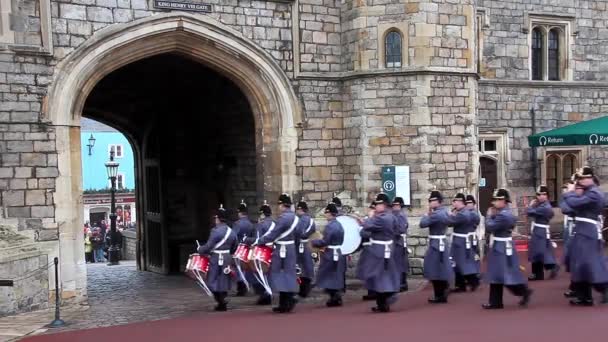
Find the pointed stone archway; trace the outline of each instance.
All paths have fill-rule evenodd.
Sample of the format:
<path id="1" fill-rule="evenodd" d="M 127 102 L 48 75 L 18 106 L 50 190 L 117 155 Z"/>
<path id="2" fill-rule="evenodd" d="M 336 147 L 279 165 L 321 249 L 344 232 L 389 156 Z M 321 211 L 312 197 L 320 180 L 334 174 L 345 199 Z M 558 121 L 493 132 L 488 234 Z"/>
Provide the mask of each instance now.
<path id="1" fill-rule="evenodd" d="M 54 81 L 48 95 L 45 118 L 55 129 L 57 143 L 59 176 L 57 180 L 55 199 L 55 219 L 59 227 L 59 245 L 50 253 L 61 257 L 61 278 L 64 297 L 78 297 L 86 292 L 86 271 L 84 259 L 82 236 L 82 179 L 80 153 L 80 120 L 86 99 L 98 82 L 111 72 L 126 65 L 145 58 L 166 53 L 177 53 L 197 61 L 216 71 L 234 82 L 248 99 L 254 116 L 258 157 L 258 171 L 262 176 L 261 189 L 265 197 L 271 198 L 282 192 L 293 193 L 300 190 L 301 182 L 296 172 L 297 126 L 301 121 L 301 110 L 288 77 L 270 55 L 236 31 L 210 18 L 182 13 L 157 15 L 122 25 L 114 25 L 99 31 L 83 45 L 73 52 L 57 66 Z"/>

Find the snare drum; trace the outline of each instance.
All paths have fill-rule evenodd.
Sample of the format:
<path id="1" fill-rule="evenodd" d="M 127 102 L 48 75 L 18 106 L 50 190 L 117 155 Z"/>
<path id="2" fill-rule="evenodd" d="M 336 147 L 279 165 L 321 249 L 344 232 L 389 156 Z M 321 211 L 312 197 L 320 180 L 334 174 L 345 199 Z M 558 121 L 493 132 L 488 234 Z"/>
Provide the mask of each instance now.
<path id="1" fill-rule="evenodd" d="M 199 253 L 193 253 L 195 254 L 191 254 L 187 265 L 186 270 L 191 272 L 196 271 L 197 271 L 205 275 L 208 273 L 209 269 L 210 260 L 208 256 L 197 254 Z"/>
<path id="2" fill-rule="evenodd" d="M 267 272 L 271 263 L 273 248 L 269 246 L 264 245 L 262 246 L 258 246 L 254 247 L 253 254 L 253 258 L 261 263 L 264 272 Z"/>
<path id="3" fill-rule="evenodd" d="M 247 245 L 242 243 L 240 244 L 239 244 L 234 254 L 234 258 L 244 263 L 248 263 L 250 260 L 250 247 Z"/>

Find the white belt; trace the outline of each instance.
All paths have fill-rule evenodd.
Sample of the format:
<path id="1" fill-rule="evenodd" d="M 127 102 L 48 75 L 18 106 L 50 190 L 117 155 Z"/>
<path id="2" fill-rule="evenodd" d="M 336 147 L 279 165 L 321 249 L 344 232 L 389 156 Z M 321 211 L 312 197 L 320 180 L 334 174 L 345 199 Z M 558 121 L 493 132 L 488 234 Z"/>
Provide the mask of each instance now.
<path id="1" fill-rule="evenodd" d="M 400 234 L 400 235 L 403 240 L 403 244 L 406 249 L 407 245 L 407 234 Z"/>
<path id="2" fill-rule="evenodd" d="M 567 216 L 566 219 L 568 221 L 572 221 L 575 219 L 573 217 L 569 216 Z"/>
<path id="3" fill-rule="evenodd" d="M 453 236 L 460 237 L 465 239 L 465 246 L 467 250 L 471 248 L 471 243 L 469 239 L 469 233 L 465 234 L 457 233 L 452 233 Z"/>
<path id="4" fill-rule="evenodd" d="M 365 246 L 369 246 L 373 243 L 369 242 L 363 242 L 362 245 Z"/>
<path id="5" fill-rule="evenodd" d="M 341 247 L 341 245 L 329 245 L 326 247 L 333 250 L 333 261 L 337 262 L 339 259 L 339 255 L 338 251 L 340 251 Z"/>
<path id="6" fill-rule="evenodd" d="M 501 242 L 505 242 L 506 246 L 506 255 L 510 257 L 513 253 L 513 248 L 512 237 L 496 237 L 493 235 L 491 235 L 490 240 L 490 245 L 492 248 L 495 241 Z"/>
<path id="7" fill-rule="evenodd" d="M 594 224 L 597 228 L 598 238 L 598 240 L 602 240 L 603 239 L 602 232 L 602 228 L 599 221 L 587 218 L 579 217 L 575 217 L 575 221 L 585 222 Z"/>
<path id="8" fill-rule="evenodd" d="M 445 250 L 445 243 L 446 235 L 429 235 L 428 238 L 430 239 L 434 239 L 439 240 L 439 250 L 440 252 L 444 252 Z"/>
<path id="9" fill-rule="evenodd" d="M 230 250 L 213 250 L 212 253 L 218 254 L 218 264 L 219 266 L 223 266 L 224 262 L 224 258 L 223 255 L 226 254 L 230 254 Z"/>
<path id="10" fill-rule="evenodd" d="M 284 246 L 294 244 L 294 241 L 292 240 L 288 240 L 286 241 L 276 241 L 273 243 L 280 246 L 279 253 L 280 256 L 283 260 L 286 256 L 286 247 Z"/>
<path id="11" fill-rule="evenodd" d="M 385 245 L 384 258 L 389 260 L 391 252 L 390 247 L 393 243 L 393 241 L 391 240 L 384 241 L 382 240 L 375 240 L 370 238 L 370 243 L 372 244 Z"/>
<path id="12" fill-rule="evenodd" d="M 299 252 L 301 255 L 304 251 L 304 244 L 308 242 L 310 240 L 306 239 L 301 239 L 300 241 L 299 248 Z"/>
<path id="13" fill-rule="evenodd" d="M 550 225 L 537 223 L 536 222 L 532 222 L 532 231 L 537 227 L 545 229 L 546 236 L 547 240 L 550 240 Z"/>

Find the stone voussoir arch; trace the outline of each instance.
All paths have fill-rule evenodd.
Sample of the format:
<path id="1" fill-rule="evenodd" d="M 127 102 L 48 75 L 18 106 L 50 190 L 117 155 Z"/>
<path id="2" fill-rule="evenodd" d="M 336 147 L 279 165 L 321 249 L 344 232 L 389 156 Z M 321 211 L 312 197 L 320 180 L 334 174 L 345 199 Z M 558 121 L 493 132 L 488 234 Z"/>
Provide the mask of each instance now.
<path id="1" fill-rule="evenodd" d="M 302 120 L 301 108 L 289 79 L 278 63 L 268 53 L 237 31 L 205 15 L 197 15 L 181 12 L 159 14 L 123 24 L 115 24 L 98 31 L 84 43 L 57 64 L 53 80 L 48 93 L 45 120 L 55 128 L 57 142 L 59 175 L 56 186 L 55 216 L 60 235 L 59 247 L 55 252 L 63 257 L 62 284 L 67 291 L 83 292 L 83 262 L 77 253 L 82 238 L 78 232 L 82 219 L 82 208 L 79 128 L 80 120 L 86 99 L 97 83 L 110 73 L 126 65 L 148 57 L 166 53 L 177 53 L 200 62 L 233 81 L 248 99 L 255 119 L 257 149 L 263 172 L 263 190 L 266 195 L 287 192 L 293 193 L 300 190 L 301 184 L 296 172 L 297 126 Z M 70 259 L 76 262 L 70 268 Z"/>

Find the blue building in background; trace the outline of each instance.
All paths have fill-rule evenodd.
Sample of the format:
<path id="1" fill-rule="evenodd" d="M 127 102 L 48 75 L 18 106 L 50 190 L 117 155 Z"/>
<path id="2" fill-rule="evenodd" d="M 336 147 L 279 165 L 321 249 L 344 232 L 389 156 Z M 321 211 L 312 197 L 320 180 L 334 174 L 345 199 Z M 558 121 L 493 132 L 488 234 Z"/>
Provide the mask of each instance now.
<path id="1" fill-rule="evenodd" d="M 90 190 L 100 190 L 109 188 L 110 186 L 106 171 L 104 164 L 108 161 L 111 149 L 115 151 L 115 160 L 120 164 L 119 167 L 117 183 L 117 189 L 129 189 L 133 190 L 135 186 L 134 171 L 134 158 L 133 151 L 126 137 L 118 131 L 110 127 L 95 121 L 89 119 L 83 118 L 81 122 L 81 142 L 82 154 L 83 188 L 85 191 Z M 93 146 L 89 148 L 91 136 L 94 140 Z"/>
<path id="2" fill-rule="evenodd" d="M 118 191 L 116 196 L 117 214 L 117 225 L 122 228 L 132 227 L 135 223 L 136 212 L 135 207 L 135 196 L 134 153 L 126 137 L 118 131 L 106 125 L 86 118 L 81 118 L 81 153 L 83 180 L 83 198 L 85 222 L 89 222 L 93 226 L 98 226 L 105 220 L 109 225 L 110 201 L 110 182 L 107 176 L 105 164 L 109 159 L 110 151 L 114 151 L 115 159 L 119 164 L 116 186 Z"/>

